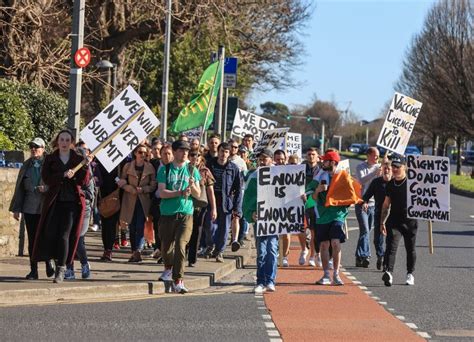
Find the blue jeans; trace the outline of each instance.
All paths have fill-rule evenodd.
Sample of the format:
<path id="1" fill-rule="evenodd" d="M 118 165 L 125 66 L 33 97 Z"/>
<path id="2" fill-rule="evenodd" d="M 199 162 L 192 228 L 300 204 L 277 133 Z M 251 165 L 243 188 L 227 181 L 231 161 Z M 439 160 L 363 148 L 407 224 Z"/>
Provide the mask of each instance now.
<path id="1" fill-rule="evenodd" d="M 129 229 L 131 249 L 133 251 L 139 250 L 140 251 L 143 249 L 145 241 L 144 238 L 144 231 L 145 217 L 143 209 L 140 200 L 137 198 L 132 220 L 129 225 Z"/>
<path id="2" fill-rule="evenodd" d="M 217 207 L 217 218 L 214 224 L 215 226 L 215 233 L 214 238 L 215 248 L 214 252 L 215 254 L 224 252 L 229 233 L 231 222 L 231 213 L 226 213 L 223 211 L 222 204 L 218 202 Z"/>
<path id="3" fill-rule="evenodd" d="M 214 247 L 215 241 L 215 235 L 216 225 L 212 222 L 211 221 L 211 209 L 210 204 L 207 208 L 204 218 L 203 223 L 204 241 L 205 239 L 205 247 L 210 248 Z"/>
<path id="4" fill-rule="evenodd" d="M 249 226 L 249 225 L 245 218 L 243 216 L 240 220 L 240 228 L 238 237 L 238 241 L 242 241 L 244 237 L 248 234 Z"/>
<path id="5" fill-rule="evenodd" d="M 274 235 L 259 237 L 256 236 L 256 226 L 254 223 L 254 234 L 256 237 L 257 261 L 257 285 L 262 285 L 266 286 L 270 284 L 275 284 L 276 274 L 277 270 L 278 252 L 278 235 Z"/>
<path id="6" fill-rule="evenodd" d="M 376 251 L 376 255 L 379 257 L 384 257 L 385 252 L 384 251 L 384 236 L 380 231 L 380 213 L 375 213 L 375 217 L 374 222 L 375 222 L 374 233 L 374 244 Z"/>
<path id="7" fill-rule="evenodd" d="M 361 258 L 370 258 L 371 254 L 370 249 L 370 232 L 373 228 L 374 224 L 374 216 L 375 206 L 369 206 L 366 212 L 362 210 L 362 205 L 358 204 L 355 207 L 356 216 L 359 224 L 359 237 L 357 246 L 355 256 Z"/>

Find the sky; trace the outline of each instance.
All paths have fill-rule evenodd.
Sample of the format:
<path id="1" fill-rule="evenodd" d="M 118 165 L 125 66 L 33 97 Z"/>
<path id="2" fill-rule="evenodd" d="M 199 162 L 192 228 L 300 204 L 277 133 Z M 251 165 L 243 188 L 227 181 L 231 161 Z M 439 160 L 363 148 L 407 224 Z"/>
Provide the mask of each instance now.
<path id="1" fill-rule="evenodd" d="M 315 97 L 323 101 L 335 101 L 339 110 L 346 110 L 350 103 L 350 109 L 361 119 L 369 121 L 379 117 L 385 103 L 393 97 L 395 83 L 401 74 L 403 61 L 413 36 L 420 32 L 426 15 L 435 2 L 431 0 L 368 0 L 364 1 L 354 0 L 326 0 L 316 2 L 315 10 L 303 33 L 302 42 L 307 52 L 301 57 L 303 64 L 291 75 L 296 81 L 303 82 L 303 86 L 284 90 L 267 92 L 253 91 L 249 102 L 257 108 L 255 113 L 261 113 L 260 104 L 269 101 L 282 103 L 291 108 L 297 105 L 310 105 Z"/>

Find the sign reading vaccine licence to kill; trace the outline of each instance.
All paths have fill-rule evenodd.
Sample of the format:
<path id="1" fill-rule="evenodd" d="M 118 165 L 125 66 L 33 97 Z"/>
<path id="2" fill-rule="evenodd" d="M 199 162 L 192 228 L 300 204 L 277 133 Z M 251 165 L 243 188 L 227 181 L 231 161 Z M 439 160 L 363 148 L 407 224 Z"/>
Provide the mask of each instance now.
<path id="1" fill-rule="evenodd" d="M 407 146 L 422 106 L 422 103 L 404 95 L 396 92 L 393 99 L 389 110 L 377 141 L 377 145 L 400 155 L 404 155 L 406 147 Z"/>
<path id="2" fill-rule="evenodd" d="M 132 87 L 128 86 L 91 121 L 80 133 L 80 137 L 87 145 L 90 150 L 93 150 L 115 132 L 124 122 L 141 108 L 145 108 L 144 112 L 134 120 L 119 134 L 101 150 L 97 154 L 96 156 L 109 173 L 154 130 L 161 124 L 154 114 Z"/>

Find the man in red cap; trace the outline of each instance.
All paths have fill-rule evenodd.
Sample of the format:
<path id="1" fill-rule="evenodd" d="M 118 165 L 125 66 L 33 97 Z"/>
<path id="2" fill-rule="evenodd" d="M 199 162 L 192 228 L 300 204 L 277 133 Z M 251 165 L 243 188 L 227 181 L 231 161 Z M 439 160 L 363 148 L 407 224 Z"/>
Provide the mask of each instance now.
<path id="1" fill-rule="evenodd" d="M 334 267 L 332 285 L 344 285 L 339 274 L 339 270 L 341 259 L 341 244 L 345 241 L 346 237 L 343 227 L 348 211 L 348 206 L 325 206 L 328 190 L 340 159 L 339 153 L 333 149 L 328 149 L 321 159 L 323 161 L 322 170 L 315 178 L 316 184 L 315 192 L 311 195 L 316 202 L 317 213 L 316 228 L 316 242 L 320 247 L 320 251 L 324 272 L 324 276 L 315 283 L 319 285 L 331 285 L 329 261 L 329 247 L 332 246 L 333 266 Z"/>

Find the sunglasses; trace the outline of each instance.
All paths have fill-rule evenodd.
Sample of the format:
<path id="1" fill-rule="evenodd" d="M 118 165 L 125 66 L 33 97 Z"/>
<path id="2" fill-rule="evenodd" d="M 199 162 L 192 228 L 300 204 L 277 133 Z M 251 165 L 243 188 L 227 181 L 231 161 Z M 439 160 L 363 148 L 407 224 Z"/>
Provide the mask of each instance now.
<path id="1" fill-rule="evenodd" d="M 232 146 L 233 149 L 238 149 L 239 146 Z"/>
<path id="2" fill-rule="evenodd" d="M 192 157 L 198 157 L 201 155 L 197 153 L 190 153 L 189 156 Z"/>
<path id="3" fill-rule="evenodd" d="M 31 149 L 36 149 L 41 148 L 41 146 L 34 144 L 30 144 L 29 147 Z"/>

